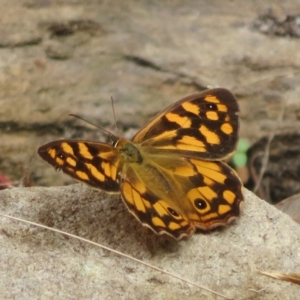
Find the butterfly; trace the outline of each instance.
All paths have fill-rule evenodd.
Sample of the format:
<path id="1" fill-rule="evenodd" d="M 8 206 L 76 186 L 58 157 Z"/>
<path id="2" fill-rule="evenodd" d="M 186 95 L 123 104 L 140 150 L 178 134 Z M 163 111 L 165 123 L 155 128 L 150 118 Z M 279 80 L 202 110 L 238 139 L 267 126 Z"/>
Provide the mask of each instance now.
<path id="1" fill-rule="evenodd" d="M 111 135 L 112 144 L 82 140 L 56 140 L 41 146 L 38 150 L 39 155 L 46 161 L 57 169 L 61 169 L 64 173 L 93 187 L 112 193 L 121 193 L 122 198 L 128 209 L 143 225 L 148 227 L 158 234 L 167 234 L 178 240 L 185 236 L 191 235 L 197 228 L 206 230 L 225 225 L 240 215 L 240 206 L 243 201 L 242 184 L 235 171 L 222 161 L 234 151 L 238 139 L 239 119 L 238 114 L 239 110 L 237 102 L 231 92 L 223 88 L 215 88 L 206 90 L 186 97 L 176 102 L 160 113 L 134 136 L 131 141 Z"/>

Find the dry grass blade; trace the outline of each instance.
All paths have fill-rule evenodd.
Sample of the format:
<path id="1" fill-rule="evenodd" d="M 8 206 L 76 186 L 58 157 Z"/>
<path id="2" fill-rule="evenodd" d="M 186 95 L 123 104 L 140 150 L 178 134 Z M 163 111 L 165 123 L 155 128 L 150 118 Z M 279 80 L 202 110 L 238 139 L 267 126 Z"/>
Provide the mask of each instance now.
<path id="1" fill-rule="evenodd" d="M 284 281 L 286 281 L 300 285 L 300 274 L 294 273 L 288 273 L 288 274 L 277 271 L 269 271 L 265 272 L 259 271 L 258 273 L 272 278 L 277 279 Z"/>
<path id="2" fill-rule="evenodd" d="M 86 239 L 66 232 L 53 228 L 33 222 L 3 214 L 0 214 L 0 216 L 21 222 L 25 223 L 45 229 L 62 234 L 93 245 L 101 248 L 105 250 L 124 257 L 153 269 L 162 273 L 170 276 L 177 279 L 206 291 L 211 293 L 224 299 L 231 299 L 217 292 L 205 287 L 193 282 L 174 274 L 147 263 L 141 260 L 135 258 L 131 256 L 118 251 L 108 247 L 102 245 Z"/>

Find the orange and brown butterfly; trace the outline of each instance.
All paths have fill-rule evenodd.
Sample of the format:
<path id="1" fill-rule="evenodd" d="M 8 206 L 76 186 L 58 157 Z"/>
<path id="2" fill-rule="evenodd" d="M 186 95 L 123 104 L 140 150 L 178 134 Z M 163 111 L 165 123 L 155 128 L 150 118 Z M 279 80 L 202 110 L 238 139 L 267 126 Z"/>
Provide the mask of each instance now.
<path id="1" fill-rule="evenodd" d="M 243 201 L 242 186 L 240 179 L 232 169 L 222 161 L 233 152 L 237 143 L 239 126 L 238 105 L 234 96 L 228 90 L 221 88 L 215 88 L 191 95 L 182 99 L 170 106 L 160 113 L 134 136 L 131 141 L 112 136 L 113 144 L 82 140 L 57 140 L 41 146 L 38 151 L 39 155 L 50 164 L 76 179 L 108 192 L 120 193 L 128 209 L 143 225 L 148 227 L 158 234 L 167 234 L 177 239 L 190 235 L 198 228 L 204 230 L 227 224 L 240 214 L 240 205 Z"/>

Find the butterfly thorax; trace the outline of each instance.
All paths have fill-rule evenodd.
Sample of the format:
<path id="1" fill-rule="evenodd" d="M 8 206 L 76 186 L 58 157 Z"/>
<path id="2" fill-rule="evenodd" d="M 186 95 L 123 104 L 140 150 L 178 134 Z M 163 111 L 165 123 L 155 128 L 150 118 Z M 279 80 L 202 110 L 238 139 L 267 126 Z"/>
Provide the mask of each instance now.
<path id="1" fill-rule="evenodd" d="M 143 159 L 143 158 L 140 151 L 139 150 L 134 144 L 129 141 L 124 139 L 119 139 L 115 145 L 116 149 L 119 150 L 121 158 L 123 158 L 120 160 L 124 163 L 142 163 Z"/>

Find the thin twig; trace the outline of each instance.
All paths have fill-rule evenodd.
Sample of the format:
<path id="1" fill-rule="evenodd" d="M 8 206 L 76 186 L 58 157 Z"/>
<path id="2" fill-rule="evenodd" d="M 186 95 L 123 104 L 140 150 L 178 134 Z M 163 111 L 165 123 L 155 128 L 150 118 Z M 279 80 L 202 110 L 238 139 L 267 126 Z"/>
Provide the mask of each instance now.
<path id="1" fill-rule="evenodd" d="M 285 103 L 282 104 L 282 108 L 280 111 L 277 119 L 277 123 L 272 130 L 268 137 L 268 140 L 265 149 L 264 155 L 262 161 L 262 166 L 254 188 L 252 192 L 256 193 L 260 185 L 264 174 L 266 170 L 269 159 L 270 151 L 270 147 L 271 143 L 273 140 L 277 130 L 279 126 L 282 122 L 285 110 Z"/>

